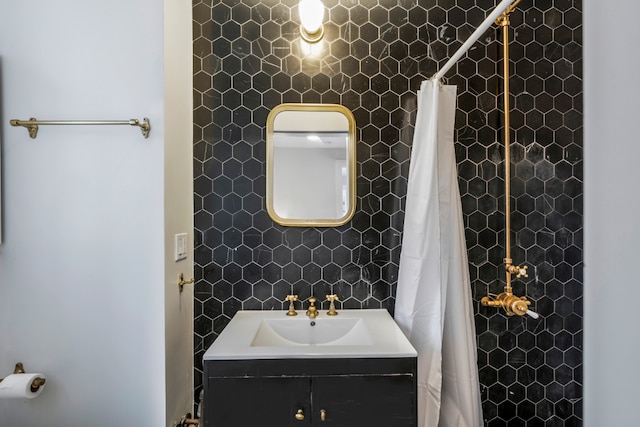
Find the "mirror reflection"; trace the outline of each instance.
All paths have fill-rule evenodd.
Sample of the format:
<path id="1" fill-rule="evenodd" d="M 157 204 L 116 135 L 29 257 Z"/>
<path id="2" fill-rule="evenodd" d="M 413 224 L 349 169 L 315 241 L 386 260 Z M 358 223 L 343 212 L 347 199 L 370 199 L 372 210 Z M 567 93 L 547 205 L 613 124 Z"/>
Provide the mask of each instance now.
<path id="1" fill-rule="evenodd" d="M 350 111 L 343 106 L 330 104 L 282 104 L 271 110 L 267 120 L 267 210 L 272 219 L 279 224 L 289 226 L 337 226 L 348 222 L 355 210 L 355 121 Z"/>

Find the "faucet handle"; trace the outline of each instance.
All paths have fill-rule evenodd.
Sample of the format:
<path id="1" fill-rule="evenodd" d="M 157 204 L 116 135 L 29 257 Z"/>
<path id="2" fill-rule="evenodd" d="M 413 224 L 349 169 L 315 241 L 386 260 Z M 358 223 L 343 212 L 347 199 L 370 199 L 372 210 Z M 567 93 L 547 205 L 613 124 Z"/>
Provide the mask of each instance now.
<path id="1" fill-rule="evenodd" d="M 338 313 L 335 308 L 335 301 L 339 300 L 339 298 L 336 294 L 332 294 L 330 295 L 326 295 L 326 299 L 330 302 L 329 310 L 326 315 L 333 316 L 334 316 L 338 314 Z"/>
<path id="2" fill-rule="evenodd" d="M 298 295 L 287 295 L 284 301 L 293 302 L 298 300 Z"/>
<path id="3" fill-rule="evenodd" d="M 294 302 L 298 300 L 298 295 L 287 295 L 285 299 L 285 301 L 289 301 L 290 302 L 289 307 L 289 309 L 287 313 L 287 316 L 295 316 L 298 314 L 295 310 Z"/>
<path id="4" fill-rule="evenodd" d="M 528 266 L 527 267 L 526 265 L 522 267 L 518 266 L 518 270 L 516 277 L 519 278 L 523 277 L 528 278 L 528 276 L 527 272 Z"/>
<path id="5" fill-rule="evenodd" d="M 527 277 L 528 277 L 527 271 L 528 267 L 529 266 L 516 266 L 509 263 L 509 264 L 506 265 L 506 269 L 508 273 L 512 274 L 516 274 L 516 278 Z"/>
<path id="6" fill-rule="evenodd" d="M 512 300 L 507 301 L 507 305 L 505 307 L 507 313 L 515 314 L 519 316 L 525 315 L 529 311 L 528 307 L 531 303 L 526 297 L 522 297 L 518 298 L 514 296 Z"/>

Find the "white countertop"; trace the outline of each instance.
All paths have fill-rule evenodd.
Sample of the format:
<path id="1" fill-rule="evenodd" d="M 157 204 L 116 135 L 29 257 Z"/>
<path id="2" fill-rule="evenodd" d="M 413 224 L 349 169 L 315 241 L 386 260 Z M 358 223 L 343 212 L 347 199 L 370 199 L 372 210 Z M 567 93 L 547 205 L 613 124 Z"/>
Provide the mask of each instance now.
<path id="1" fill-rule="evenodd" d="M 292 342 L 288 345 L 256 345 L 256 335 L 265 322 L 276 320 L 284 322 L 311 322 L 315 319 L 309 319 L 301 309 L 298 316 L 288 317 L 285 310 L 271 311 L 238 311 L 220 335 L 203 356 L 203 360 L 231 360 L 301 358 L 383 358 L 416 357 L 417 353 L 386 309 L 367 309 L 361 310 L 345 309 L 339 311 L 338 316 L 327 316 L 325 311 L 320 311 L 316 321 L 327 323 L 337 319 L 360 319 L 365 329 L 359 328 L 356 333 L 368 335 L 364 340 L 352 340 L 348 337 L 324 344 L 297 344 Z M 350 344 L 360 341 L 356 346 Z"/>

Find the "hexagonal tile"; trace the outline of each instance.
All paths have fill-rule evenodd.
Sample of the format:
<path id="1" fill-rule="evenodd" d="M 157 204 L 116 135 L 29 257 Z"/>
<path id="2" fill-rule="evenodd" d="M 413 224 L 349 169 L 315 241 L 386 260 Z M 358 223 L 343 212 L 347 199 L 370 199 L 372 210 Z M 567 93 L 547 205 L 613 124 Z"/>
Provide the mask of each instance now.
<path id="1" fill-rule="evenodd" d="M 203 282 L 210 288 L 195 297 L 210 315 L 196 317 L 196 338 L 202 346 L 212 341 L 237 309 L 283 309 L 282 295 L 293 289 L 306 297 L 339 286 L 346 308 L 392 308 L 400 247 L 413 123 L 415 119 L 415 92 L 421 80 L 432 74 L 488 12 L 470 0 L 460 0 L 455 4 L 421 5 L 382 1 L 366 6 L 338 0 L 327 5 L 328 17 L 322 57 L 305 57 L 297 42 L 296 7 L 283 3 L 245 1 L 194 5 L 194 155 L 205 172 L 195 177 L 196 230 L 202 242 L 193 255 L 207 272 Z M 581 335 L 582 183 L 582 83 L 579 75 L 581 11 L 570 4 L 548 4 L 534 4 L 513 14 L 514 33 L 511 45 L 513 110 L 511 124 L 517 142 L 512 143 L 512 225 L 516 238 L 513 253 L 535 270 L 536 282 L 527 285 L 549 329 L 536 329 L 530 318 L 525 324 L 484 306 L 475 316 L 479 332 L 480 380 L 496 400 L 482 402 L 488 425 L 574 422 L 581 417 L 580 388 L 571 375 L 581 367 L 581 352 L 572 342 Z M 269 109 L 281 102 L 327 102 L 344 104 L 354 112 L 358 126 L 358 213 L 349 224 L 335 229 L 288 232 L 273 223 L 264 211 L 264 125 Z M 496 30 L 481 41 L 450 71 L 449 84 L 457 84 L 456 151 L 474 297 L 501 290 L 504 235 L 501 89 L 499 37 Z M 505 395 L 495 384 L 511 381 L 513 364 L 525 357 Z M 508 366 L 487 366 L 500 361 L 506 351 Z M 253 295 L 247 298 L 246 282 L 253 283 Z M 546 395 L 537 378 L 550 386 Z M 228 264 L 227 277 L 238 281 L 230 283 L 222 276 Z M 558 365 L 559 350 L 564 364 Z M 240 278 L 233 270 L 241 267 Z"/>

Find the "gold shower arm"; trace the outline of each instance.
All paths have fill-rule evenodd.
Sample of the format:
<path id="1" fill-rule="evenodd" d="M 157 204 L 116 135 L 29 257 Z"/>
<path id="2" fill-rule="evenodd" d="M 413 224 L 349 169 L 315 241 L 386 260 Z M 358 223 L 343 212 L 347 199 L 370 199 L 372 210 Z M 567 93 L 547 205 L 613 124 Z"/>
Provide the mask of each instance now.
<path id="1" fill-rule="evenodd" d="M 513 13 L 511 12 L 515 11 L 516 6 L 523 0 L 517 0 L 507 9 L 506 13 Z"/>
<path id="2" fill-rule="evenodd" d="M 508 19 L 509 15 L 515 11 L 516 7 L 522 0 L 517 0 L 509 6 L 502 14 L 499 18 L 496 19 L 496 24 L 500 26 L 509 25 L 509 23 Z M 502 22 L 506 19 L 506 24 Z"/>
<path id="3" fill-rule="evenodd" d="M 431 80 L 440 80 L 471 47 L 499 17 L 505 10 L 514 8 L 521 0 L 518 0 L 514 3 L 509 0 L 502 0 L 496 7 L 485 19 L 468 38 L 462 45 L 449 59 L 439 71 L 431 77 Z"/>

